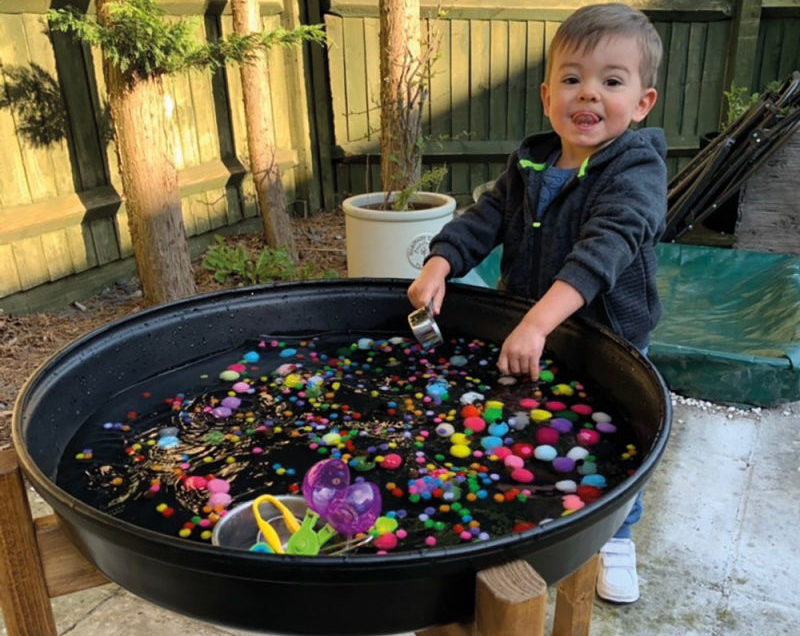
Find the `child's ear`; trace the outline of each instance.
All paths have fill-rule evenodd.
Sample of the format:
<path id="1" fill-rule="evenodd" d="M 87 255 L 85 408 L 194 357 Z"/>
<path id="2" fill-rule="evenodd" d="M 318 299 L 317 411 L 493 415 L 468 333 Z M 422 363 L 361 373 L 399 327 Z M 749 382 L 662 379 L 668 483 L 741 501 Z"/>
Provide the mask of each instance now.
<path id="1" fill-rule="evenodd" d="M 643 92 L 632 116 L 632 120 L 637 123 L 642 121 L 652 109 L 656 102 L 657 98 L 657 92 L 655 88 L 652 87 L 647 89 Z"/>
<path id="2" fill-rule="evenodd" d="M 543 108 L 543 112 L 546 117 L 549 117 L 549 108 L 550 98 L 548 90 L 548 84 L 543 82 L 540 86 L 540 92 L 541 100 Z"/>

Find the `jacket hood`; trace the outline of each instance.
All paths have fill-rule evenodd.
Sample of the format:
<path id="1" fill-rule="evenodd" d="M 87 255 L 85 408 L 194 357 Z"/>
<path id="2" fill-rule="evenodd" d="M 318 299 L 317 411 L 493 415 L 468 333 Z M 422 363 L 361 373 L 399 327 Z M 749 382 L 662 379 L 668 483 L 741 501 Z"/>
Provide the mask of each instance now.
<path id="1" fill-rule="evenodd" d="M 662 158 L 666 158 L 667 145 L 663 130 L 659 128 L 643 128 L 635 130 L 628 129 L 608 145 L 604 147 L 588 158 L 588 162 L 584 164 L 584 170 L 590 170 L 594 167 L 599 167 L 614 159 L 628 149 L 644 145 L 651 146 Z M 553 153 L 560 149 L 561 145 L 560 139 L 556 133 L 552 132 L 539 133 L 528 136 L 521 143 L 517 152 L 519 160 L 524 160 L 543 165 Z"/>

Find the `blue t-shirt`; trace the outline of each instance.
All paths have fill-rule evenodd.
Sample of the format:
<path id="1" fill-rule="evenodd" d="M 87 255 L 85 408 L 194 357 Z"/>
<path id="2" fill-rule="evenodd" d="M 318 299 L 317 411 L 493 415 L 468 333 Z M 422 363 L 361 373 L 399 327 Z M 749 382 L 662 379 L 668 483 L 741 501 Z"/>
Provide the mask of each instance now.
<path id="1" fill-rule="evenodd" d="M 559 168 L 552 165 L 549 165 L 541 174 L 542 182 L 537 209 L 537 218 L 540 218 L 547 207 L 560 191 L 573 174 L 577 172 L 577 168 Z M 556 163 L 553 159 L 552 163 Z"/>

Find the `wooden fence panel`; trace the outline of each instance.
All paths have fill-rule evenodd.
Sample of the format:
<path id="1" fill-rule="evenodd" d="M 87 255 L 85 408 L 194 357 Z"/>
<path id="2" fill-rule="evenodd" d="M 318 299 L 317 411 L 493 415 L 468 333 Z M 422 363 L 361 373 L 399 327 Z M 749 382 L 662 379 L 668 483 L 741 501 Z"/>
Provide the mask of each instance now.
<path id="1" fill-rule="evenodd" d="M 451 29 L 442 27 L 438 20 L 432 27 L 430 20 L 425 20 L 426 32 L 436 31 L 429 37 L 435 38 L 438 50 L 433 60 L 429 87 L 430 93 L 428 116 L 429 133 L 433 146 L 459 133 L 453 129 L 453 119 L 451 113 L 452 83 L 452 75 L 450 71 L 451 57 Z M 452 191 L 452 168 L 442 185 L 442 189 L 446 191 Z"/>
<path id="2" fill-rule="evenodd" d="M 114 217 L 115 227 L 121 258 L 126 258 L 134 255 L 132 238 L 130 232 L 127 211 L 124 202 L 121 203 Z"/>
<path id="3" fill-rule="evenodd" d="M 75 270 L 73 266 L 66 235 L 64 229 L 44 234 L 41 237 L 41 241 L 44 252 L 47 255 L 46 262 L 49 280 L 57 280 L 74 273 Z"/>
<path id="4" fill-rule="evenodd" d="M 0 13 L 0 140 L 4 151 L 0 155 L 0 306 L 28 307 L 27 300 L 4 302 L 14 294 L 110 264 L 133 255 L 126 215 L 118 194 L 122 188 L 115 148 L 105 135 L 108 124 L 107 101 L 100 51 L 76 44 L 65 34 L 47 34 L 45 15 L 49 2 L 7 5 L 7 13 Z M 252 179 L 241 166 L 247 163 L 247 148 L 238 67 L 214 73 L 199 71 L 163 78 L 172 120 L 167 131 L 174 143 L 187 236 L 193 236 L 242 222 L 258 213 Z M 276 142 L 288 202 L 301 197 L 304 212 L 319 201 L 319 186 L 315 187 L 303 51 L 276 47 L 268 53 Z M 231 32 L 230 7 L 212 6 L 203 0 L 190 0 L 162 6 L 182 15 L 202 14 L 195 37 L 200 41 Z M 298 24 L 300 11 L 294 0 L 261 0 L 262 23 L 265 29 Z M 56 125 L 45 139 L 41 130 L 49 119 Z M 104 277 L 93 274 L 86 279 L 97 285 Z"/>
<path id="5" fill-rule="evenodd" d="M 779 16 L 763 18 L 761 22 L 753 82 L 750 87 L 753 91 L 761 91 L 766 88 L 769 83 L 776 80 L 782 81 L 795 70 L 800 70 L 800 16 L 795 18 Z"/>
<path id="6" fill-rule="evenodd" d="M 22 290 L 30 289 L 49 281 L 47 269 L 40 266 L 48 261 L 42 245 L 41 236 L 34 236 L 17 241 L 12 246 L 12 251 Z"/>
<path id="7" fill-rule="evenodd" d="M 29 53 L 29 38 L 25 23 L 30 21 L 24 14 L 2 15 L 0 21 L 0 59 L 8 70 L 4 69 L 6 95 L 13 104 L 9 108 L 14 122 L 21 165 L 15 172 L 19 175 L 25 175 L 8 194 L 9 199 L 18 203 L 29 201 L 39 201 L 58 196 L 59 190 L 50 150 L 38 141 L 42 122 L 36 115 L 36 93 L 21 93 L 29 80 L 33 89 L 46 86 L 40 77 L 46 74 L 46 70 L 35 64 Z M 12 70 L 19 74 L 18 79 L 8 77 Z M 10 83 L 15 83 L 15 90 L 11 90 Z M 34 41 L 37 35 L 30 33 Z"/>
<path id="8" fill-rule="evenodd" d="M 470 88 L 469 99 L 469 132 L 471 140 L 484 141 L 489 139 L 490 59 L 490 21 L 477 19 L 470 22 L 470 50 L 468 72 L 466 79 Z M 470 164 L 470 185 L 485 182 L 489 177 L 488 168 L 484 162 Z"/>
<path id="9" fill-rule="evenodd" d="M 509 57 L 511 53 L 509 46 L 509 21 L 492 20 L 489 24 L 489 88 L 486 92 L 489 99 L 489 116 L 488 139 L 508 139 L 508 128 L 507 130 L 509 99 L 508 92 L 510 87 L 509 74 Z"/>
<path id="10" fill-rule="evenodd" d="M 721 96 L 723 92 L 723 80 L 725 72 L 725 57 L 719 53 L 727 46 L 729 34 L 728 25 L 724 22 L 709 22 L 704 56 L 703 72 L 700 88 L 700 97 L 698 115 L 697 131 L 701 136 L 707 132 L 716 130 L 720 119 L 721 103 Z"/>
<path id="11" fill-rule="evenodd" d="M 526 54 L 529 43 L 526 40 L 526 23 L 519 21 L 510 21 L 508 25 L 508 40 L 510 44 L 508 52 L 508 68 L 507 72 L 508 84 L 507 112 L 505 138 L 523 139 L 525 133 L 525 118 L 526 110 L 525 106 L 528 99 L 527 91 Z"/>
<path id="12" fill-rule="evenodd" d="M 536 93 L 545 78 L 545 58 L 548 42 L 545 37 L 546 24 L 542 22 L 528 21 L 526 25 L 526 58 L 525 81 L 526 92 L 523 101 L 525 109 L 525 121 L 523 130 L 518 132 L 517 137 L 521 139 L 530 131 L 541 130 L 544 124 L 544 117 L 540 99 Z"/>
<path id="13" fill-rule="evenodd" d="M 47 22 L 43 16 L 22 14 L 25 38 L 26 38 L 30 65 L 34 68 L 41 69 L 43 73 L 53 78 L 57 77 L 56 66 L 52 44 L 47 35 Z M 56 194 L 65 194 L 74 191 L 74 186 L 71 167 L 71 161 L 65 135 L 57 139 L 53 139 L 47 149 L 43 151 L 47 156 L 45 166 L 51 170 Z M 59 106 L 62 113 L 64 105 L 60 94 L 48 96 L 52 99 L 54 104 Z"/>
<path id="14" fill-rule="evenodd" d="M 449 61 L 450 65 L 448 71 L 450 79 L 451 98 L 450 111 L 449 115 L 451 120 L 450 133 L 453 138 L 460 138 L 464 136 L 471 141 L 473 137 L 470 120 L 470 86 L 463 74 L 469 65 L 471 45 L 470 40 L 470 23 L 466 20 L 453 20 L 449 22 L 451 38 L 451 53 Z M 471 179 L 469 165 L 463 162 L 451 161 L 449 170 L 452 175 L 451 180 L 451 192 L 458 193 L 464 193 L 470 190 Z M 451 69 L 462 69 L 459 73 Z"/>
<path id="15" fill-rule="evenodd" d="M 13 249 L 11 245 L 0 244 L 0 272 L 3 272 L 0 276 L 0 297 L 4 296 L 8 296 L 18 291 L 22 288 L 21 282 L 18 277 L 16 263 L 13 254 Z"/>
<path id="16" fill-rule="evenodd" d="M 122 187 L 114 145 L 106 140 L 106 96 L 99 51 L 72 43 L 67 36 L 47 37 L 43 15 L 52 3 L 17 1 L 0 13 L 0 190 L 0 307 L 14 293 L 78 274 L 97 283 L 96 269 L 132 255 L 126 213 L 117 194 Z M 448 164 L 449 173 L 442 188 L 468 202 L 474 187 L 499 174 L 507 156 L 527 133 L 548 129 L 539 98 L 539 87 L 544 78 L 546 49 L 561 21 L 583 2 L 579 0 L 533 5 L 525 0 L 496 0 L 489 7 L 480 0 L 463 0 L 450 6 L 444 18 L 436 18 L 436 0 L 423 0 L 423 32 L 438 32 L 441 38 L 430 81 L 430 99 L 423 120 L 427 138 L 425 165 Z M 293 26 L 305 12 L 326 22 L 330 45 L 314 55 L 311 67 L 300 49 L 270 51 L 268 60 L 276 140 L 287 198 L 305 210 L 315 210 L 324 188 L 326 202 L 337 201 L 348 194 L 379 187 L 380 92 L 377 0 L 260 0 L 264 27 Z M 736 61 L 738 73 L 752 71 L 754 91 L 800 67 L 800 8 L 783 0 L 762 0 L 761 17 L 737 22 L 736 9 L 745 0 L 674 0 L 643 6 L 661 35 L 666 54 L 658 79 L 659 100 L 644 124 L 664 127 L 670 149 L 669 168 L 672 174 L 696 151 L 699 136 L 718 127 L 727 63 L 746 37 L 759 28 L 755 60 Z M 196 235 L 250 219 L 258 214 L 253 179 L 247 174 L 248 154 L 238 67 L 215 73 L 194 72 L 165 81 L 174 107 L 171 133 L 175 146 L 187 234 Z M 62 135 L 35 144 L 19 96 L 20 79 L 34 79 L 56 115 L 64 114 Z M 229 6 L 204 0 L 187 0 L 163 5 L 177 15 L 202 14 L 197 38 L 213 38 L 232 32 Z M 314 172 L 316 162 L 325 167 L 324 173 Z M 306 87 L 315 91 L 310 106 Z"/>
<path id="17" fill-rule="evenodd" d="M 102 105 L 97 102 L 93 85 L 87 77 L 86 81 L 60 81 L 59 84 L 64 95 L 64 109 L 68 122 L 67 129 L 71 143 L 74 147 L 73 156 L 73 165 L 79 178 L 78 190 L 87 190 L 105 185 L 108 179 L 103 143 L 103 131 L 107 125 Z M 86 78 L 86 69 L 91 65 L 87 61 L 87 55 L 91 55 L 89 49 L 73 41 L 71 37 L 62 33 L 51 33 L 56 64 L 56 78 Z"/>
<path id="18" fill-rule="evenodd" d="M 9 108 L 0 108 L 0 140 L 3 150 L 0 154 L 0 221 L 3 217 L 2 208 L 10 207 L 32 202 L 27 184 L 27 179 L 21 153 L 20 142 L 12 113 Z M 4 73 L 0 73 L 0 90 L 3 95 L 8 95 L 9 90 Z M 0 42 L 3 42 L 3 25 L 6 17 L 0 15 Z"/>
<path id="19" fill-rule="evenodd" d="M 219 228 L 236 222 L 240 219 L 233 214 L 229 216 L 227 211 L 228 203 L 225 186 L 206 191 L 206 204 L 208 207 L 208 214 L 211 228 L 215 230 Z M 235 209 L 239 209 L 237 205 Z"/>
<path id="20" fill-rule="evenodd" d="M 91 66 L 87 70 L 90 89 L 93 93 L 94 103 L 98 105 L 93 116 L 100 130 L 106 127 L 107 133 L 105 138 L 101 138 L 104 143 L 103 148 L 104 158 L 108 167 L 108 184 L 114 187 L 117 192 L 122 192 L 122 179 L 120 171 L 119 160 L 112 137 L 111 129 L 110 108 L 104 74 L 102 53 L 98 47 L 86 47 L 87 58 Z"/>
<path id="21" fill-rule="evenodd" d="M 76 224 L 65 228 L 66 238 L 73 266 L 76 272 L 83 272 L 98 266 L 98 261 L 94 245 L 94 241 L 89 224 Z"/>

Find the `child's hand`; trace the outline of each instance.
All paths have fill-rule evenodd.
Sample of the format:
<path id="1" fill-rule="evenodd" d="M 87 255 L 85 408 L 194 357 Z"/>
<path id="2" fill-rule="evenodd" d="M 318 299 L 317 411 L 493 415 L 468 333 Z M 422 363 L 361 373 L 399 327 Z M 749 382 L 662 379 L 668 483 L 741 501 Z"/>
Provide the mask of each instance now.
<path id="1" fill-rule="evenodd" d="M 584 304 L 583 298 L 577 290 L 568 283 L 557 279 L 541 299 L 531 308 L 503 343 L 497 366 L 502 374 L 526 374 L 536 381 L 539 377 L 539 363 L 544 347 L 546 337 L 564 320 Z"/>
<path id="2" fill-rule="evenodd" d="M 539 363 L 544 347 L 546 335 L 540 331 L 533 325 L 528 324 L 523 320 L 509 335 L 504 342 L 500 354 L 497 365 L 501 373 L 507 375 L 528 375 L 533 380 L 538 380 L 540 370 Z"/>
<path id="3" fill-rule="evenodd" d="M 408 288 L 407 295 L 412 305 L 417 309 L 432 304 L 434 315 L 438 315 L 445 295 L 445 280 L 450 271 L 450 263 L 445 259 L 435 255 L 424 265 L 419 276 Z"/>

